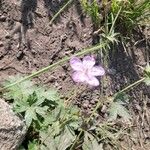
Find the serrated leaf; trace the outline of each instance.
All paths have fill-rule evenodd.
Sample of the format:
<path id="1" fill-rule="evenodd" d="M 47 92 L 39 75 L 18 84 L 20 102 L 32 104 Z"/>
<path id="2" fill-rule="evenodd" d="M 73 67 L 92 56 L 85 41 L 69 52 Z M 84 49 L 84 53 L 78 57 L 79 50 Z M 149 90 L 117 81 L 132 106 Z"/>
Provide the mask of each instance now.
<path id="1" fill-rule="evenodd" d="M 60 124 L 59 121 L 55 121 L 57 122 L 54 122 L 51 128 L 53 129 L 52 135 L 54 136 L 59 134 L 61 130 L 60 128 Z"/>
<path id="2" fill-rule="evenodd" d="M 37 150 L 50 150 L 44 145 L 40 145 L 40 149 Z M 53 148 L 52 146 L 53 150 L 56 150 Z"/>
<path id="3" fill-rule="evenodd" d="M 29 142 L 28 146 L 28 150 L 39 150 L 39 146 L 34 140 L 33 142 Z"/>
<path id="4" fill-rule="evenodd" d="M 37 89 L 37 93 L 38 99 L 45 99 L 53 101 L 55 101 L 59 100 L 59 98 L 58 94 L 56 90 L 52 89 L 45 90 L 45 89 L 41 87 Z"/>
<path id="5" fill-rule="evenodd" d="M 85 132 L 83 146 L 82 145 L 83 150 L 103 150 L 102 145 L 103 144 L 99 144 L 96 138 L 92 135 L 87 132 Z"/>
<path id="6" fill-rule="evenodd" d="M 56 122 L 56 118 L 52 115 L 52 112 L 50 112 L 47 114 L 46 115 L 44 118 L 43 126 L 47 126 L 52 124 L 55 120 Z"/>
<path id="7" fill-rule="evenodd" d="M 34 91 L 33 89 L 35 88 L 32 88 L 33 86 L 32 82 L 31 82 L 28 80 L 23 82 L 18 84 L 17 84 L 12 87 L 8 88 L 9 91 L 3 95 L 6 97 L 6 98 L 16 100 L 23 100 L 23 99 L 27 100 L 28 96 L 32 94 Z M 17 81 L 22 79 L 22 77 L 16 76 L 15 77 L 11 77 L 4 83 L 4 87 Z"/>
<path id="8" fill-rule="evenodd" d="M 145 72 L 149 77 L 150 73 L 150 65 L 148 64 L 145 68 Z"/>
<path id="9" fill-rule="evenodd" d="M 26 111 L 27 107 L 23 106 L 19 107 L 21 106 L 14 106 L 13 111 L 14 109 L 15 113 L 21 113 Z"/>
<path id="10" fill-rule="evenodd" d="M 144 80 L 145 84 L 149 86 L 150 84 L 150 78 L 147 78 Z"/>
<path id="11" fill-rule="evenodd" d="M 129 121 L 131 118 L 130 114 L 129 114 L 127 109 L 123 106 L 121 102 L 120 103 L 118 102 L 113 102 L 110 107 L 109 112 L 109 121 L 116 120 L 117 119 L 117 115 L 118 116 L 122 117 L 125 121 Z"/>
<path id="12" fill-rule="evenodd" d="M 35 90 L 33 93 L 29 95 L 27 101 L 29 104 L 29 106 L 33 105 L 37 100 L 37 96 Z"/>
<path id="13" fill-rule="evenodd" d="M 28 109 L 29 105 L 27 102 L 28 101 L 24 101 L 18 100 L 19 101 L 15 101 L 13 104 L 13 109 L 16 113 L 20 113 L 26 111 Z"/>
<path id="14" fill-rule="evenodd" d="M 119 102 L 121 104 L 125 104 L 129 102 L 129 98 L 128 95 L 122 92 L 121 93 L 117 93 L 114 98 L 114 102 Z"/>
<path id="15" fill-rule="evenodd" d="M 46 114 L 48 109 L 48 106 L 43 106 L 45 107 L 36 107 L 36 110 L 35 108 L 36 113 L 42 116 L 43 117 L 45 117 Z"/>
<path id="16" fill-rule="evenodd" d="M 55 140 L 57 144 L 57 149 L 60 150 L 66 150 L 72 143 L 75 139 L 75 135 L 74 135 L 70 132 L 68 128 L 64 128 L 66 129 L 61 133 L 61 135 L 56 137 Z"/>
<path id="17" fill-rule="evenodd" d="M 76 137 L 74 133 L 70 132 L 71 131 L 67 128 L 58 135 L 56 136 L 55 134 L 55 136 L 51 134 L 53 130 L 51 127 L 48 131 L 49 132 L 40 132 L 41 141 L 43 141 L 45 146 L 46 146 L 47 149 L 58 150 L 66 150 L 72 143 L 75 139 Z"/>
<path id="18" fill-rule="evenodd" d="M 28 108 L 25 113 L 25 117 L 26 125 L 29 127 L 31 124 L 33 119 L 36 120 L 37 120 L 37 118 L 36 114 L 35 109 L 31 108 Z"/>
<path id="19" fill-rule="evenodd" d="M 42 131 L 40 131 L 40 139 L 43 144 L 42 146 L 41 144 L 40 150 L 44 150 L 42 149 L 47 150 L 53 149 L 51 150 L 57 150 L 56 144 L 55 143 L 54 138 L 51 134 L 52 130 L 48 131 L 50 132 Z"/>

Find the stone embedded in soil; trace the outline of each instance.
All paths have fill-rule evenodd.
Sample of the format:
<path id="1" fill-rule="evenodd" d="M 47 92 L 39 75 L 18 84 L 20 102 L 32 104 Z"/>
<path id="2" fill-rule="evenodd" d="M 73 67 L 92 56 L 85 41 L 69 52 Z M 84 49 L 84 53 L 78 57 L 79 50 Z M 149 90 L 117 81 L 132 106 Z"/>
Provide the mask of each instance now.
<path id="1" fill-rule="evenodd" d="M 88 108 L 89 106 L 89 101 L 87 100 L 86 99 L 83 103 L 82 107 L 84 108 Z"/>
<path id="2" fill-rule="evenodd" d="M 2 41 L 0 41 L 0 47 L 3 47 L 4 45 Z"/>
<path id="3" fill-rule="evenodd" d="M 95 104 L 97 102 L 95 100 L 91 100 L 90 102 L 91 104 Z"/>
<path id="4" fill-rule="evenodd" d="M 91 109 L 92 107 L 91 103 L 90 105 L 89 103 L 88 108 Z"/>
<path id="5" fill-rule="evenodd" d="M 0 21 L 5 22 L 6 20 L 6 16 L 2 15 L 1 17 L 0 15 Z"/>
<path id="6" fill-rule="evenodd" d="M 106 113 L 107 112 L 107 108 L 106 105 L 103 105 L 101 109 L 102 114 L 103 113 Z"/>
<path id="7" fill-rule="evenodd" d="M 0 99 L 0 150 L 16 150 L 20 145 L 24 138 L 27 131 L 27 128 L 23 120 L 13 112 L 11 106 L 6 103 L 3 99 Z"/>

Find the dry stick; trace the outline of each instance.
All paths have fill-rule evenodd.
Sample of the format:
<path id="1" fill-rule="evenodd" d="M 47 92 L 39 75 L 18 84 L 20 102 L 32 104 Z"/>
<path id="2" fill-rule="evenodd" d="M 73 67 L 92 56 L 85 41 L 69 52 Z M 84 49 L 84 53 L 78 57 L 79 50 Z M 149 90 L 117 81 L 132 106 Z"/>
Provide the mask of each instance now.
<path id="1" fill-rule="evenodd" d="M 67 58 L 64 58 L 57 62 L 42 69 L 36 72 L 31 74 L 32 75 L 27 76 L 22 79 L 15 82 L 7 86 L 4 86 L 6 87 L 0 89 L 0 93 L 1 92 L 15 85 L 25 81 L 26 80 L 27 80 L 39 75 L 40 74 L 45 72 L 48 71 L 48 70 L 58 66 L 59 65 L 65 63 L 65 62 L 70 60 L 73 56 L 80 56 L 88 53 L 91 52 L 95 51 L 106 46 L 106 44 L 108 44 L 107 42 L 87 49 L 83 49 L 83 51 L 77 53 L 71 56 L 65 57 Z"/>

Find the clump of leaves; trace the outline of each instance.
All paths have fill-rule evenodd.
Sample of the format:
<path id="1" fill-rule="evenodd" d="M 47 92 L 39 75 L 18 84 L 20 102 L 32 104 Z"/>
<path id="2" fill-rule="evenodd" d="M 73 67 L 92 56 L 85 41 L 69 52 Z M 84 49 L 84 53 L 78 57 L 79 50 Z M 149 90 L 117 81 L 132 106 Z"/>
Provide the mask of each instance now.
<path id="1" fill-rule="evenodd" d="M 148 0 L 112 0 L 111 7 L 111 9 L 112 13 L 116 14 L 121 7 L 122 9 L 120 17 L 121 22 L 126 26 L 126 28 L 130 30 L 134 28 L 135 26 L 144 22 L 147 24 L 150 16 L 149 10 L 150 12 L 150 1 Z"/>
<path id="2" fill-rule="evenodd" d="M 8 91 L 3 95 L 7 99 L 13 100 L 13 107 L 15 112 L 23 116 L 29 129 L 29 133 L 27 133 L 28 138 L 28 150 L 46 150 L 50 149 L 57 150 L 65 150 L 71 147 L 74 142 L 75 142 L 77 137 L 76 132 L 82 131 L 82 126 L 85 121 L 83 117 L 82 120 L 79 111 L 79 109 L 69 103 L 68 107 L 60 98 L 56 90 L 48 89 L 33 84 L 31 81 L 28 80 L 17 84 L 12 87 L 8 88 Z M 94 149 L 92 150 L 102 149 L 103 145 L 99 143 L 101 134 L 104 138 L 105 136 L 109 139 L 114 137 L 114 134 L 111 133 L 112 129 L 110 130 L 103 128 L 95 126 L 93 132 L 89 133 L 89 128 L 84 130 L 83 133 L 83 142 L 81 146 L 83 150 L 87 150 Z M 127 100 L 126 95 L 117 94 L 114 101 L 111 105 L 109 110 L 110 114 L 110 119 L 116 119 L 118 115 L 126 119 L 130 119 L 128 112 L 124 106 L 125 102 L 123 101 Z M 20 79 L 20 77 L 13 77 L 6 82 L 5 86 L 13 83 Z M 20 150 L 24 150 L 23 144 Z M 118 138 L 118 133 L 115 133 L 115 137 L 116 135 Z M 95 135 L 92 134 L 95 133 Z"/>
<path id="3" fill-rule="evenodd" d="M 87 0 L 81 0 L 81 3 L 82 7 L 85 12 L 86 13 L 91 17 L 93 22 L 97 25 L 101 24 L 100 23 L 101 18 L 100 15 L 99 10 L 100 8 L 96 0 L 91 1 L 93 2 L 90 1 L 90 2 Z"/>
<path id="4" fill-rule="evenodd" d="M 29 150 L 36 149 L 51 149 L 55 150 L 59 149 L 64 150 L 71 145 L 75 138 L 75 130 L 79 128 L 81 121 L 80 117 L 79 110 L 71 105 L 67 107 L 66 107 L 65 103 L 61 100 L 56 90 L 52 89 L 46 89 L 43 87 L 38 86 L 33 84 L 31 81 L 27 80 L 27 81 L 22 82 L 13 86 L 13 87 L 8 88 L 8 89 L 6 93 L 4 93 L 4 97 L 8 100 L 13 100 L 13 108 L 16 113 L 18 113 L 24 117 L 26 124 L 29 128 L 30 133 L 26 133 L 30 135 L 30 139 L 28 147 Z M 21 79 L 20 77 L 12 77 L 5 83 L 5 87 L 6 86 L 15 82 Z M 33 137 L 35 136 L 33 135 L 39 135 L 37 136 Z"/>
<path id="5" fill-rule="evenodd" d="M 40 121 L 40 117 L 42 117 L 42 119 L 47 112 L 50 107 L 53 107 L 57 105 L 57 103 L 56 103 L 59 99 L 59 97 L 57 93 L 57 91 L 51 89 L 47 90 L 43 88 L 33 85 L 33 83 L 31 81 L 27 80 L 27 81 L 19 83 L 8 89 L 8 92 L 5 93 L 4 96 L 6 99 L 12 99 L 13 101 L 13 108 L 16 113 L 20 113 L 25 117 L 25 121 L 28 127 L 30 126 L 33 120 L 36 121 Z M 16 82 L 21 77 L 12 77 L 4 84 L 7 85 Z"/>

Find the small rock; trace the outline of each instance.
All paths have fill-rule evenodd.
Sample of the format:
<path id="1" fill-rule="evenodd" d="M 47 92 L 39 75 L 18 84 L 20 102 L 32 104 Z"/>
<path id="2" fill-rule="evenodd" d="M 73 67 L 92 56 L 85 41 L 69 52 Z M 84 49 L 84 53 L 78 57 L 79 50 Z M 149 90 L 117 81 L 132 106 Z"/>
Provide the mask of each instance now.
<path id="1" fill-rule="evenodd" d="M 0 149 L 3 150 L 14 150 L 18 149 L 18 148 L 24 139 L 27 131 L 27 127 L 24 122 L 24 119 L 15 114 L 12 110 L 12 107 L 8 104 L 2 99 L 0 99 Z"/>
<path id="2" fill-rule="evenodd" d="M 89 103 L 88 108 L 90 108 L 91 110 L 92 106 L 91 103 L 90 105 Z"/>
<path id="3" fill-rule="evenodd" d="M 101 109 L 102 114 L 103 113 L 106 113 L 107 112 L 107 108 L 106 105 L 103 105 Z"/>
<path id="4" fill-rule="evenodd" d="M 95 104 L 97 102 L 95 100 L 91 100 L 90 102 L 91 104 Z"/>
<path id="5" fill-rule="evenodd" d="M 0 20 L 1 22 L 5 22 L 6 20 L 6 16 L 2 15 L 1 17 L 0 15 Z"/>
<path id="6" fill-rule="evenodd" d="M 22 60 L 25 54 L 23 51 L 19 51 L 16 56 L 18 60 Z"/>
<path id="7" fill-rule="evenodd" d="M 111 68 L 107 70 L 108 74 L 113 75 L 117 74 L 116 73 L 116 69 L 112 68 Z"/>
<path id="8" fill-rule="evenodd" d="M 5 37 L 7 39 L 11 38 L 10 37 L 10 34 L 8 32 Z"/>
<path id="9" fill-rule="evenodd" d="M 82 108 L 88 108 L 89 106 L 89 102 L 90 101 L 86 100 L 84 101 L 82 106 L 84 107 Z"/>
<path id="10" fill-rule="evenodd" d="M 3 47 L 4 46 L 3 42 L 0 41 L 0 47 Z"/>

